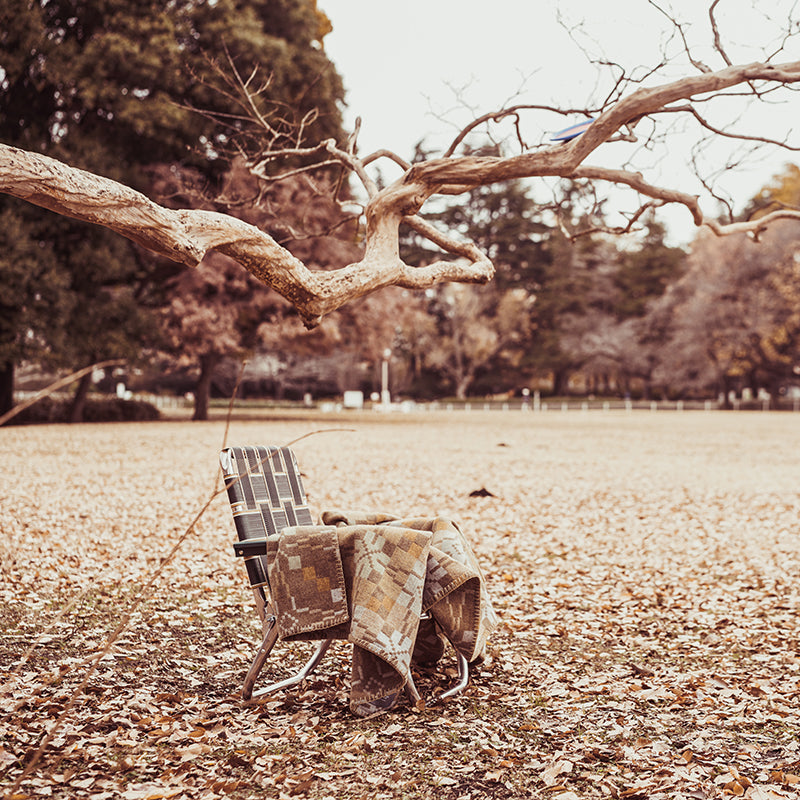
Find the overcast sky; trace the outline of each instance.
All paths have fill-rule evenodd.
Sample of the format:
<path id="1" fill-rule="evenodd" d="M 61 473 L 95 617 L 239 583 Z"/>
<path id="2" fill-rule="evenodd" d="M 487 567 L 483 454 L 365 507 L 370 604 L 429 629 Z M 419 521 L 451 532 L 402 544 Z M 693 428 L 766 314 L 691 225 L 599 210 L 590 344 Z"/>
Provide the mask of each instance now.
<path id="1" fill-rule="evenodd" d="M 347 124 L 351 129 L 356 116 L 361 116 L 360 153 L 386 147 L 409 159 L 416 143 L 423 138 L 427 146 L 442 148 L 469 119 L 514 101 L 584 108 L 603 94 L 605 86 L 581 49 L 585 49 L 631 68 L 648 66 L 660 59 L 668 28 L 667 20 L 646 0 L 573 0 L 559 3 L 547 0 L 318 0 L 319 7 L 329 16 L 334 30 L 325 40 L 326 51 L 342 75 L 347 93 Z M 792 15 L 796 26 L 800 10 L 793 10 L 795 0 L 770 0 L 753 9 L 750 0 L 721 0 L 716 14 L 734 64 L 762 59 L 761 44 L 773 47 L 779 30 Z M 674 137 L 669 154 L 641 154 L 647 177 L 687 189 L 686 177 L 691 141 Z M 695 54 L 714 68 L 725 66 L 712 51 L 707 14 L 703 0 L 675 0 L 671 5 L 677 15 L 691 23 L 686 33 L 697 47 Z M 766 158 L 762 155 L 748 168 L 727 176 L 727 185 L 741 205 L 793 156 L 784 152 Z M 800 116 L 800 94 L 797 101 L 754 112 L 737 122 L 737 129 L 753 133 L 763 129 L 782 136 Z M 532 120 L 525 134 L 530 143 L 546 142 L 555 130 L 581 119 L 550 116 Z M 592 162 L 617 167 L 630 156 L 630 145 L 614 144 L 592 157 Z M 677 238 L 689 237 L 688 212 L 669 215 Z M 723 164 L 729 153 L 721 151 L 706 154 L 708 172 Z M 667 47 L 673 55 L 680 49 L 674 40 Z M 386 178 L 394 176 L 392 166 L 383 167 Z M 710 201 L 703 209 L 712 213 L 717 209 Z M 768 12 L 775 24 L 763 18 Z"/>

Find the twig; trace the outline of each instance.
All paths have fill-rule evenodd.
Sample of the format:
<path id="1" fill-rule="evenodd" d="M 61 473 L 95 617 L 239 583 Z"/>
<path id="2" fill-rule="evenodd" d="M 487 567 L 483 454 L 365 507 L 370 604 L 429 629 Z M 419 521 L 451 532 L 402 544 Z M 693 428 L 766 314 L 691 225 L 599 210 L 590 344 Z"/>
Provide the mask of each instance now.
<path id="1" fill-rule="evenodd" d="M 153 572 L 147 582 L 134 598 L 131 605 L 122 617 L 117 626 L 107 639 L 105 645 L 93 658 L 81 681 L 73 691 L 66 703 L 62 712 L 53 724 L 9 791 L 12 796 L 16 794 L 25 778 L 30 774 L 41 759 L 50 743 L 72 712 L 78 697 L 84 690 L 102 660 L 109 652 L 112 646 L 127 627 L 134 613 L 149 596 L 157 579 L 172 560 L 184 542 L 195 529 L 196 525 L 216 498 L 224 489 L 213 492 L 213 493 L 160 564 Z"/>
<path id="2" fill-rule="evenodd" d="M 80 666 L 88 663 L 88 667 L 83 677 L 68 699 L 63 710 L 46 734 L 44 738 L 10 789 L 8 794 L 12 796 L 18 792 L 24 780 L 28 777 L 39 762 L 55 736 L 70 715 L 80 695 L 86 687 L 101 661 L 110 651 L 115 642 L 128 626 L 134 613 L 151 594 L 156 581 L 171 562 L 183 544 L 194 531 L 197 525 L 217 497 L 226 491 L 236 480 L 220 488 L 217 480 L 214 489 L 208 499 L 158 566 L 138 593 L 114 630 L 107 639 L 102 649 L 92 657 L 83 662 Z M 243 365 L 229 407 L 223 439 L 223 448 L 227 441 L 234 401 L 244 369 Z M 336 428 L 311 431 L 289 442 L 287 447 L 313 435 L 330 432 L 355 432 L 354 429 Z M 63 611 L 63 616 L 76 601 L 72 601 Z"/>
<path id="3" fill-rule="evenodd" d="M 711 4 L 708 10 L 708 14 L 713 34 L 715 47 L 727 65 L 731 66 L 732 62 L 728 56 L 722 44 L 714 12 L 720 0 L 715 0 Z"/>
<path id="4" fill-rule="evenodd" d="M 336 432 L 351 432 L 355 433 L 356 429 L 342 428 L 329 428 L 327 429 L 320 429 L 306 433 L 286 443 L 284 446 L 289 447 L 305 439 L 318 434 Z"/>
<path id="5" fill-rule="evenodd" d="M 231 395 L 226 415 L 221 450 L 226 447 L 232 418 L 235 401 L 247 364 L 249 363 L 247 359 L 243 359 Z M 222 473 L 221 468 L 218 464 L 215 481 L 214 492 L 218 494 L 219 488 L 219 483 Z"/>
<path id="6" fill-rule="evenodd" d="M 37 402 L 96 369 L 99 369 L 111 366 L 120 366 L 127 362 L 122 359 L 115 359 L 98 362 L 75 372 L 54 382 L 28 400 L 17 405 L 0 417 L 0 428 L 8 421 Z"/>

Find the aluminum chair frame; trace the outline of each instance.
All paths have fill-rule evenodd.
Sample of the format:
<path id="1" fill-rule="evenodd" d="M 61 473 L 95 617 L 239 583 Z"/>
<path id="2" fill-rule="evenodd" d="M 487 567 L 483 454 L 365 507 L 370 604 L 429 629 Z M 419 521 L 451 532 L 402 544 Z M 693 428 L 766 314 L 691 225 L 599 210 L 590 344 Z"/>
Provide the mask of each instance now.
<path id="1" fill-rule="evenodd" d="M 262 640 L 243 682 L 242 696 L 245 701 L 252 701 L 298 684 L 312 674 L 324 657 L 334 639 L 322 640 L 306 663 L 290 677 L 255 688 L 256 682 L 279 637 L 277 621 L 270 599 L 266 555 L 267 537 L 278 536 L 285 527 L 314 524 L 295 456 L 290 448 L 270 446 L 227 447 L 219 455 L 238 539 L 234 546 L 235 555 L 243 558 L 262 626 Z M 457 652 L 458 679 L 454 686 L 438 696 L 438 701 L 462 694 L 469 684 L 469 666 L 465 657 Z M 405 690 L 412 704 L 420 705 L 422 700 L 410 675 Z"/>

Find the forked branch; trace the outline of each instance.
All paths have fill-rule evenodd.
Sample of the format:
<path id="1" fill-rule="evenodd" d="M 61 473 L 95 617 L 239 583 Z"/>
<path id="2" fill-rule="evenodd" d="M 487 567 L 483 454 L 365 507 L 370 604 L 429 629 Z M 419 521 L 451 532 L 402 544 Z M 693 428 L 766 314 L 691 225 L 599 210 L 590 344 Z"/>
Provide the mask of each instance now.
<path id="1" fill-rule="evenodd" d="M 391 284 L 422 290 L 443 281 L 482 283 L 492 279 L 493 264 L 474 244 L 461 242 L 442 233 L 416 215 L 433 195 L 453 194 L 504 181 L 541 176 L 606 181 L 631 188 L 654 204 L 677 203 L 687 207 L 696 225 L 706 225 L 720 235 L 745 230 L 756 235 L 775 218 L 800 218 L 799 212 L 786 208 L 752 221 L 725 225 L 704 217 L 697 198 L 682 191 L 651 185 L 640 173 L 584 165 L 585 160 L 605 143 L 626 138 L 624 133 L 644 117 L 721 92 L 741 86 L 749 93 L 800 82 L 800 60 L 781 64 L 759 63 L 726 67 L 716 72 L 706 71 L 659 86 L 639 88 L 604 108 L 586 132 L 572 141 L 507 157 L 450 155 L 411 165 L 384 150 L 361 160 L 352 141 L 343 149 L 330 139 L 310 148 L 291 148 L 269 153 L 250 165 L 256 174 L 267 175 L 266 163 L 284 157 L 295 159 L 299 155 L 316 159 L 318 163 L 337 163 L 359 179 L 367 193 L 365 253 L 362 259 L 335 271 L 312 271 L 266 233 L 232 216 L 205 210 L 170 210 L 123 185 L 39 155 L 0 144 L 0 191 L 68 216 L 103 225 L 155 252 L 187 265 L 196 265 L 212 249 L 228 255 L 291 302 L 309 326 L 348 301 Z M 455 261 L 441 261 L 421 267 L 406 264 L 399 255 L 399 229 L 404 222 L 447 252 L 460 257 Z M 400 178 L 382 190 L 370 176 L 366 167 L 380 158 L 389 158 L 404 171 Z M 523 108 L 514 107 L 485 118 L 515 117 Z"/>

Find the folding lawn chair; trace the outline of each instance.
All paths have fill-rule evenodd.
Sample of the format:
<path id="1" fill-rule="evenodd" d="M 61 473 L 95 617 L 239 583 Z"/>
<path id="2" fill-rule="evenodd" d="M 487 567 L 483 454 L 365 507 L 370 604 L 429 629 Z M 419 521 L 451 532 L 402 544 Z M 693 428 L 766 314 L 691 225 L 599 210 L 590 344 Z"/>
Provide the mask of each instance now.
<path id="1" fill-rule="evenodd" d="M 221 452 L 220 458 L 238 538 L 234 546 L 235 554 L 243 558 L 263 629 L 263 639 L 244 680 L 242 695 L 246 701 L 276 692 L 299 683 L 311 674 L 323 658 L 334 639 L 323 639 L 303 667 L 293 675 L 254 690 L 256 681 L 279 636 L 278 624 L 270 593 L 267 560 L 267 539 L 280 536 L 286 528 L 314 525 L 294 453 L 287 447 L 248 446 L 227 448 Z M 440 699 L 458 695 L 467 687 L 469 680 L 469 666 L 465 657 L 458 652 L 458 681 L 452 688 L 440 695 Z M 406 691 L 413 704 L 420 704 L 420 696 L 409 673 Z"/>

